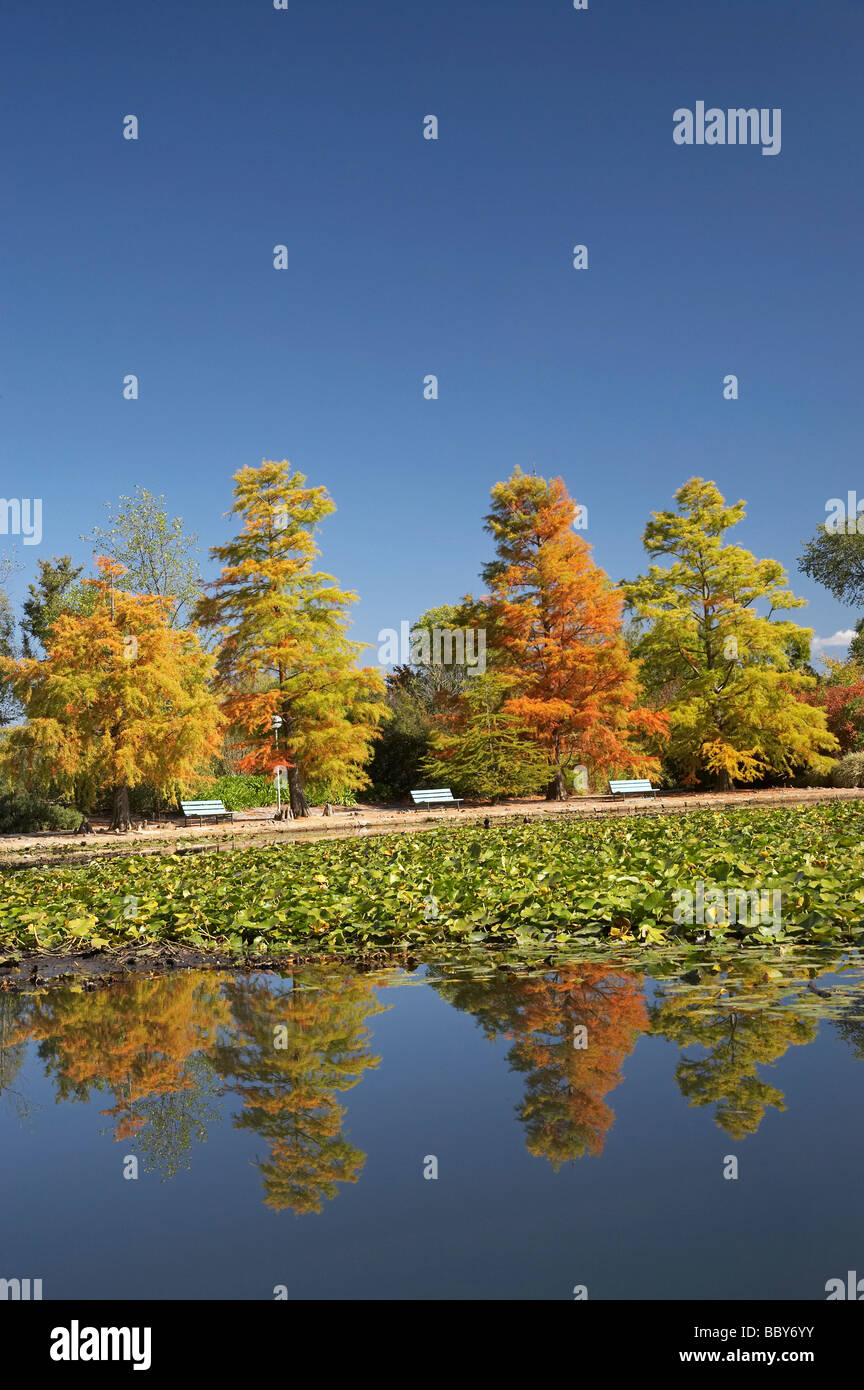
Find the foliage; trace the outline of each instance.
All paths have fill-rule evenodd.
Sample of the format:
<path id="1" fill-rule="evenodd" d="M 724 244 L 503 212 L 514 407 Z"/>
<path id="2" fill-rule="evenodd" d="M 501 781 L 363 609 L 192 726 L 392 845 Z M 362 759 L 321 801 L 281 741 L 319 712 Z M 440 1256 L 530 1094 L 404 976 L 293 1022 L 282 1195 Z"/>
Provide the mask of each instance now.
<path id="1" fill-rule="evenodd" d="M 431 970 L 432 983 L 449 1003 L 478 1017 L 487 1038 L 509 1040 L 508 1065 L 525 1077 L 525 1097 L 517 1112 L 526 1128 L 528 1152 L 546 1158 L 556 1170 L 565 1162 L 601 1153 L 615 1116 L 603 1097 L 623 1081 L 622 1064 L 649 1023 L 640 979 L 590 962 L 524 977 L 498 971 L 493 979 L 453 975 L 444 967 Z M 579 1031 L 586 1029 L 589 1046 L 579 1046 Z"/>
<path id="2" fill-rule="evenodd" d="M 0 919 L 10 944 L 52 951 L 91 943 L 176 942 L 252 955 L 318 949 L 332 953 L 442 945 L 490 949 L 535 948 L 547 955 L 561 945 L 587 946 L 596 941 L 638 949 L 701 937 L 744 944 L 861 942 L 864 895 L 864 806 L 854 801 L 778 810 L 737 810 L 571 821 L 560 818 L 487 830 L 470 826 L 412 834 L 254 848 L 235 853 L 98 861 L 80 867 L 19 872 L 0 885 Z M 674 923 L 674 893 L 699 881 L 708 888 L 778 890 L 782 898 L 782 923 L 775 926 L 723 922 L 690 926 Z M 137 917 L 124 916 L 129 894 L 137 901 Z"/>
<path id="3" fill-rule="evenodd" d="M 347 607 L 357 596 L 339 589 L 334 578 L 311 567 L 319 552 L 314 538 L 318 523 L 335 509 L 325 487 L 307 488 L 305 475 L 291 471 L 289 463 L 264 461 L 259 468 L 247 467 L 236 472 L 232 514 L 243 518 L 243 532 L 210 552 L 224 567 L 197 609 L 198 622 L 218 637 L 217 685 L 229 725 L 247 742 L 251 750 L 240 764 L 243 771 L 271 774 L 280 763 L 289 767 L 290 802 L 293 815 L 309 814 L 303 780 L 328 781 L 357 791 L 369 783 L 362 766 L 368 761 L 379 724 L 387 715 L 380 672 L 354 665 L 364 645 L 347 639 Z M 273 716 L 283 721 L 274 735 Z"/>
<path id="4" fill-rule="evenodd" d="M 237 811 L 277 805 L 277 794 L 274 780 L 261 774 L 227 774 L 217 778 L 200 781 L 194 784 L 189 794 L 189 799 L 220 799 L 228 810 Z M 311 804 L 316 806 L 329 802 L 335 805 L 353 805 L 356 799 L 352 790 L 333 786 L 328 784 L 319 785 L 313 784 L 307 785 L 307 794 Z"/>
<path id="5" fill-rule="evenodd" d="M 0 794 L 0 834 L 6 835 L 32 833 L 38 831 L 73 831 L 78 829 L 82 821 L 82 814 L 76 808 L 53 803 L 40 796 L 25 792 Z"/>
<path id="6" fill-rule="evenodd" d="M 261 775 L 237 774 L 227 774 L 217 778 L 197 781 L 192 785 L 188 799 L 211 800 L 220 799 L 228 810 L 239 811 L 275 805 L 278 799 L 274 779 Z"/>
<path id="7" fill-rule="evenodd" d="M 825 657 L 826 673 L 815 689 L 803 693 L 801 697 L 804 701 L 824 710 L 828 729 L 836 737 L 841 755 L 864 748 L 864 671 L 857 661 L 838 662 Z"/>
<path id="8" fill-rule="evenodd" d="M 804 552 L 799 559 L 799 569 L 815 581 L 825 586 L 839 602 L 860 609 L 864 604 L 864 534 L 858 534 L 856 517 L 856 530 L 850 535 L 843 530 L 828 531 L 824 524 L 818 527 L 814 538 L 805 544 Z M 850 644 L 849 657 L 864 663 L 864 616 L 856 624 L 856 635 Z"/>
<path id="9" fill-rule="evenodd" d="M 181 628 L 189 625 L 194 605 L 200 596 L 201 582 L 197 560 L 197 536 L 184 534 L 182 518 L 168 516 L 164 496 L 155 496 L 146 489 L 136 486 L 134 496 L 121 495 L 116 509 L 109 508 L 108 526 L 95 526 L 90 535 L 80 537 L 121 565 L 127 573 L 129 586 L 137 593 L 169 599 L 165 609 L 169 626 Z"/>
<path id="10" fill-rule="evenodd" d="M 324 1200 L 336 1197 L 339 1183 L 356 1182 L 366 1158 L 342 1133 L 346 1110 L 336 1102 L 336 1093 L 352 1088 L 379 1059 L 369 1053 L 370 1032 L 366 1021 L 384 1008 L 376 1002 L 371 982 L 359 977 L 330 977 L 323 989 L 301 989 L 295 976 L 290 994 L 276 993 L 267 979 L 239 979 L 226 985 L 233 1025 L 228 1037 L 214 1052 L 214 1063 L 225 1083 L 243 1102 L 234 1127 L 261 1136 L 269 1146 L 267 1159 L 255 1161 L 263 1180 L 266 1205 L 275 1210 L 292 1209 L 297 1213 L 320 1212 Z M 284 1030 L 279 1047 L 273 1044 L 279 1030 Z"/>
<path id="11" fill-rule="evenodd" d="M 667 725 L 664 715 L 638 707 L 637 666 L 628 653 L 621 626 L 622 598 L 592 558 L 590 545 L 573 531 L 577 508 L 559 477 L 550 481 L 525 474 L 517 467 L 510 479 L 492 488 L 492 509 L 485 526 L 495 539 L 497 558 L 485 567 L 482 575 L 490 590 L 489 612 L 495 635 L 496 666 L 509 677 L 516 689 L 503 708 L 529 729 L 546 755 L 552 780 L 548 795 L 565 798 L 565 769 L 584 764 L 596 774 L 625 770 L 641 776 L 657 772 L 660 764 L 637 742 L 640 732 L 662 739 Z"/>
<path id="12" fill-rule="evenodd" d="M 322 806 L 328 803 L 333 806 L 350 807 L 358 804 L 355 790 L 351 787 L 332 782 L 318 782 L 311 779 L 306 786 L 307 798 L 312 806 Z"/>
<path id="13" fill-rule="evenodd" d="M 833 786 L 851 788 L 864 786 L 864 751 L 857 751 L 848 754 L 837 761 L 832 769 L 831 778 Z"/>
<path id="14" fill-rule="evenodd" d="M 186 1165 L 192 1141 L 207 1138 L 203 1126 L 208 1114 L 204 1100 L 216 1098 L 203 1061 L 231 1016 L 217 978 L 187 973 L 169 978 L 118 982 L 110 991 L 53 990 L 30 996 L 17 1022 L 16 1040 L 39 1043 L 39 1054 L 55 1084 L 56 1100 L 89 1101 L 93 1095 L 108 1092 L 114 1103 L 101 1114 L 111 1117 L 114 1141 L 136 1140 L 136 1151 L 142 1153 L 145 1171 L 161 1171 L 164 1180 Z M 211 1105 L 209 1118 L 216 1117 Z"/>
<path id="15" fill-rule="evenodd" d="M 759 1065 L 773 1064 L 790 1046 L 808 1044 L 816 1035 L 816 1022 L 791 1009 L 774 1018 L 754 1004 L 754 976 L 765 974 L 764 967 L 748 975 L 745 968 L 737 980 L 724 979 L 722 994 L 716 978 L 698 981 L 693 988 L 684 990 L 674 983 L 659 990 L 651 1010 L 651 1031 L 682 1048 L 698 1046 L 701 1056 L 682 1056 L 676 1068 L 676 1079 L 682 1094 L 693 1107 L 713 1106 L 717 1125 L 739 1141 L 757 1130 L 768 1106 L 781 1111 L 786 1109 L 782 1093 L 758 1074 Z"/>
<path id="16" fill-rule="evenodd" d="M 788 776 L 800 769 L 825 770 L 837 740 L 827 731 L 824 713 L 795 697 L 815 686 L 815 679 L 796 667 L 809 649 L 810 631 L 787 621 L 774 621 L 773 613 L 803 606 L 788 588 L 784 569 L 776 560 L 757 560 L 749 551 L 725 541 L 725 533 L 746 515 L 743 501 L 728 507 L 714 484 L 695 477 L 676 492 L 678 510 L 655 513 L 643 536 L 648 554 L 669 556 L 673 562 L 666 568 L 651 564 L 648 574 L 624 586 L 639 636 L 634 646 L 649 692 L 664 704 L 671 726 L 669 754 L 684 783 L 693 784 L 701 777 L 713 777 L 720 787 L 757 781 L 766 774 Z M 768 607 L 765 617 L 756 612 L 759 603 Z"/>
<path id="17" fill-rule="evenodd" d="M 547 758 L 537 746 L 531 731 L 505 704 L 513 686 L 506 678 L 487 674 L 470 677 L 451 717 L 432 733 L 429 751 L 422 764 L 420 781 L 414 785 L 447 785 L 458 795 L 469 798 L 494 799 L 538 793 L 548 785 L 549 773 Z"/>
<path id="18" fill-rule="evenodd" d="M 109 789 L 114 797 L 114 824 L 121 829 L 129 826 L 128 788 L 145 782 L 165 793 L 192 776 L 202 760 L 218 748 L 220 718 L 208 686 L 212 662 L 192 633 L 167 626 L 165 598 L 140 596 L 115 588 L 120 572 L 118 565 L 99 557 L 100 578 L 88 581 L 98 600 L 91 614 L 61 614 L 51 627 L 51 647 L 46 659 L 0 660 L 0 673 L 10 678 L 28 721 L 6 732 L 2 748 L 2 765 L 26 787 L 56 784 L 78 790 L 87 809 L 99 793 Z"/>
<path id="19" fill-rule="evenodd" d="M 37 642 L 46 651 L 50 644 L 50 632 L 53 624 L 61 613 L 90 613 L 99 599 L 91 587 L 79 580 L 84 566 L 73 566 L 70 554 L 59 557 L 52 556 L 50 560 L 38 559 L 38 577 L 36 583 L 28 585 L 30 597 L 24 602 L 21 626 L 23 634 L 23 656 L 34 657 L 33 641 Z"/>

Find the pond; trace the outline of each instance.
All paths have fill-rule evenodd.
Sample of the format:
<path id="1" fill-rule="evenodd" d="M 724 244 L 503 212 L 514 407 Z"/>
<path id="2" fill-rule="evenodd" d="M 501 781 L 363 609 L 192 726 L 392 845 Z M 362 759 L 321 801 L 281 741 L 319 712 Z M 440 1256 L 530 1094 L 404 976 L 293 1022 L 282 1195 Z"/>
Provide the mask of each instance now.
<path id="1" fill-rule="evenodd" d="M 191 971 L 99 988 L 61 987 L 0 997 L 0 1174 L 6 1199 L 0 1244 L 0 1278 L 42 1279 L 42 1299 L 644 1299 L 826 1299 L 826 1283 L 864 1265 L 864 963 L 858 956 L 791 952 L 671 962 L 650 977 L 629 966 L 595 960 L 509 967 L 426 963 L 410 971 L 303 967 L 293 976 Z"/>

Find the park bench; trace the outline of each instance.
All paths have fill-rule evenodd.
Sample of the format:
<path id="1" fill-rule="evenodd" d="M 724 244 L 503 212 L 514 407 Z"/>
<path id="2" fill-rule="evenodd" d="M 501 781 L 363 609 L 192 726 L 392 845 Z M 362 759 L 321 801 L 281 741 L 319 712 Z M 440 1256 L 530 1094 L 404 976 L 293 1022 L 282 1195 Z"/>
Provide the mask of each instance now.
<path id="1" fill-rule="evenodd" d="M 438 788 L 440 789 L 412 790 L 411 795 L 416 809 L 423 804 L 428 808 L 434 805 L 452 805 L 461 806 L 463 800 L 454 798 L 450 788 Z"/>
<path id="2" fill-rule="evenodd" d="M 640 794 L 656 795 L 655 790 L 648 779 L 633 779 L 629 780 L 610 780 L 609 785 L 613 797 L 617 795 L 626 796 Z"/>
<path id="3" fill-rule="evenodd" d="M 233 824 L 233 812 L 228 811 L 221 800 L 200 800 L 196 801 L 181 801 L 180 805 L 187 825 L 191 818 L 203 819 L 207 818 L 230 817 Z"/>

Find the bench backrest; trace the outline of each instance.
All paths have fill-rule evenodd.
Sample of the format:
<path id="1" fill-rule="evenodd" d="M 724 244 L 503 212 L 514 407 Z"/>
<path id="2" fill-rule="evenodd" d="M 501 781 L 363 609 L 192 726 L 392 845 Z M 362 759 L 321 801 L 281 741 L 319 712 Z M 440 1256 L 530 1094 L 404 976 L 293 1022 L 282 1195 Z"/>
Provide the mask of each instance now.
<path id="1" fill-rule="evenodd" d="M 222 800 L 202 800 L 200 801 L 181 801 L 181 808 L 185 814 L 210 814 L 227 813 Z"/>
<path id="2" fill-rule="evenodd" d="M 411 795 L 415 803 L 454 801 L 451 788 L 438 788 L 440 789 L 420 790 L 412 790 Z"/>
<path id="3" fill-rule="evenodd" d="M 613 794 L 620 793 L 625 793 L 631 791 L 653 791 L 652 785 L 648 779 L 633 779 L 631 780 L 621 780 L 609 781 L 610 789 Z"/>

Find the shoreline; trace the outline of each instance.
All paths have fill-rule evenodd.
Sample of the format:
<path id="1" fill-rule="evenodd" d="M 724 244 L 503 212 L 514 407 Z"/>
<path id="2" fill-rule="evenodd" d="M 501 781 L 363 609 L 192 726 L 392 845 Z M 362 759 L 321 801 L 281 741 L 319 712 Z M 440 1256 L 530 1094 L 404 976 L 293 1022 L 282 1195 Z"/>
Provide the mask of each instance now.
<path id="1" fill-rule="evenodd" d="M 678 815 L 705 809 L 771 809 L 864 799 L 864 788 L 780 788 L 755 791 L 709 792 L 669 792 L 650 798 L 575 797 L 565 802 L 549 802 L 536 797 L 485 805 L 475 803 L 460 810 L 414 811 L 409 808 L 361 806 L 325 817 L 320 810 L 304 820 L 278 821 L 267 815 L 268 808 L 236 813 L 234 823 L 185 827 L 177 822 L 156 824 L 119 834 L 102 827 L 85 837 L 77 832 L 41 832 L 31 835 L 0 836 L 0 872 L 87 864 L 100 860 L 201 853 L 209 848 L 228 853 L 271 841 L 314 842 L 429 830 L 445 825 L 482 825 L 487 817 L 490 822 L 568 816 L 582 820 L 604 817 Z"/>

